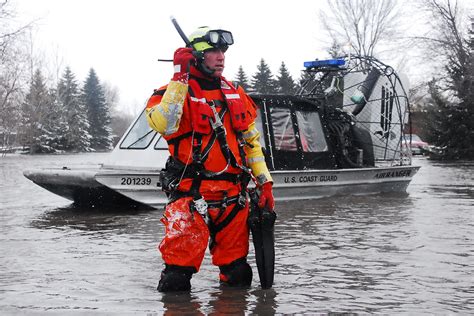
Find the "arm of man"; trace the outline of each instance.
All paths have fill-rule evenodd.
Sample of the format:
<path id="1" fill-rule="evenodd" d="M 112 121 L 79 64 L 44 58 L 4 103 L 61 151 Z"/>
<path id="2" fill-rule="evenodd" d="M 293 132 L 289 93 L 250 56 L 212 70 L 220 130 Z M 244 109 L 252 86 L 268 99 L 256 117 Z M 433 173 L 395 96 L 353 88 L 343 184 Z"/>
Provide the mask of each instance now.
<path id="1" fill-rule="evenodd" d="M 259 141 L 260 134 L 256 127 L 255 122 L 252 122 L 247 130 L 243 134 L 244 140 L 250 145 L 245 147 L 245 151 L 247 159 L 247 164 L 251 169 L 253 174 L 257 180 L 258 185 L 262 185 L 267 182 L 272 182 L 273 180 L 267 167 L 261 145 Z"/>
<path id="2" fill-rule="evenodd" d="M 259 186 L 260 186 L 267 182 L 273 182 L 273 180 L 268 169 L 259 139 L 260 137 L 260 132 L 256 127 L 255 119 L 257 115 L 257 107 L 253 100 L 247 95 L 241 87 L 239 87 L 238 92 L 246 105 L 248 113 L 252 121 L 247 130 L 242 133 L 245 140 L 249 145 L 244 147 L 247 159 L 247 163 L 256 179 Z"/>
<path id="3" fill-rule="evenodd" d="M 247 158 L 247 163 L 251 170 L 257 181 L 257 185 L 260 191 L 258 206 L 262 208 L 266 207 L 270 210 L 274 210 L 275 204 L 272 187 L 273 185 L 273 180 L 266 164 L 265 159 L 260 142 L 259 143 L 260 133 L 256 127 L 255 120 L 257 113 L 257 107 L 251 98 L 245 93 L 241 87 L 239 87 L 238 91 L 241 97 L 247 105 L 247 109 L 252 122 L 243 134 L 244 139 L 250 146 L 245 146 L 245 150 Z"/>
<path id="4" fill-rule="evenodd" d="M 161 95 L 156 93 L 148 100 L 147 107 L 147 121 L 152 128 L 163 135 L 169 135 L 174 133 L 178 130 L 188 89 L 188 75 L 190 64 L 196 61 L 191 48 L 178 48 L 174 54 L 173 62 L 175 71 L 172 79 L 166 88 L 165 93 Z"/>
<path id="5" fill-rule="evenodd" d="M 146 117 L 149 124 L 153 129 L 164 135 L 169 135 L 174 133 L 178 130 L 182 114 L 183 114 L 183 107 L 188 90 L 188 85 L 178 81 L 171 81 L 168 85 L 157 90 L 150 98 L 147 103 L 146 112 Z"/>

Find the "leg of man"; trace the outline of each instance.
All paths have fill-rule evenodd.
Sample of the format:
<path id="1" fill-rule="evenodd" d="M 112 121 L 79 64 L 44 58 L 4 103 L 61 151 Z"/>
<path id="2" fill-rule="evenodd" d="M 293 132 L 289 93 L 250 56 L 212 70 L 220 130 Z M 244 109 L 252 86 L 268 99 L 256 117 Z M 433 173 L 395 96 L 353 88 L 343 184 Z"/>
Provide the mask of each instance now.
<path id="1" fill-rule="evenodd" d="M 246 260 L 249 248 L 249 230 L 247 222 L 249 211 L 248 204 L 237 212 L 230 222 L 214 235 L 211 252 L 213 264 L 219 266 L 220 270 L 220 281 L 231 286 L 250 286 L 252 278 L 252 270 Z M 218 226 L 229 216 L 236 205 L 232 204 L 225 209 L 224 213 L 218 217 L 219 210 L 210 210 L 210 216 L 214 221 L 217 217 L 217 222 L 214 222 L 214 226 Z"/>
<path id="2" fill-rule="evenodd" d="M 159 246 L 159 249 L 166 266 L 161 275 L 158 290 L 162 292 L 190 290 L 191 286 L 190 281 L 192 274 L 198 271 L 202 262 L 208 242 L 209 234 L 208 228 L 201 216 L 197 213 L 193 213 L 190 209 L 190 204 L 193 198 L 188 197 L 177 200 L 167 206 L 162 221 L 165 226 L 165 236 Z"/>

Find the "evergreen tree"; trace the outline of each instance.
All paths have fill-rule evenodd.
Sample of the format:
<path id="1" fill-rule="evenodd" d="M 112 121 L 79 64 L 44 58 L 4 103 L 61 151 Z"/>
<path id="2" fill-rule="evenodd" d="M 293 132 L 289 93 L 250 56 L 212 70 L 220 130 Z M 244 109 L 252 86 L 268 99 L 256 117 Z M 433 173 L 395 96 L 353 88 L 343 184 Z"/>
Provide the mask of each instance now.
<path id="1" fill-rule="evenodd" d="M 274 78 L 269 67 L 266 63 L 262 57 L 259 65 L 257 67 L 257 71 L 252 78 L 252 86 L 255 92 L 262 94 L 269 94 L 276 93 L 276 83 Z"/>
<path id="2" fill-rule="evenodd" d="M 21 107 L 21 122 L 20 131 L 21 129 L 20 141 L 21 145 L 28 147 L 30 153 L 48 153 L 55 152 L 54 144 L 55 140 L 54 131 L 52 127 L 54 126 L 54 116 L 51 110 L 52 99 L 45 84 L 43 75 L 39 69 L 34 73 L 27 95 L 24 102 Z"/>
<path id="3" fill-rule="evenodd" d="M 457 98 L 456 103 L 449 107 L 446 118 L 452 125 L 452 130 L 448 134 L 452 139 L 449 147 L 447 159 L 474 159 L 474 48 L 474 40 L 472 36 L 474 29 L 470 29 L 470 33 L 465 37 L 465 54 L 464 59 L 458 58 L 461 62 L 457 64 L 451 62 L 446 65 L 447 72 L 450 78 L 451 88 Z"/>
<path id="4" fill-rule="evenodd" d="M 444 116 L 447 110 L 450 105 L 447 99 L 442 94 L 437 84 L 437 79 L 432 79 L 428 84 L 428 92 L 430 96 L 427 109 L 428 111 L 427 129 L 431 132 L 427 134 L 426 140 L 432 144 L 439 144 L 440 146 L 447 141 L 444 139 L 444 133 L 449 126 L 445 126 L 446 121 L 444 120 Z"/>
<path id="5" fill-rule="evenodd" d="M 436 82 L 431 82 L 429 91 L 433 108 L 430 112 L 433 120 L 429 132 L 433 135 L 429 138 L 433 144 L 443 148 L 441 158 L 448 159 L 474 159 L 474 66 L 473 34 L 474 28 L 472 21 L 469 32 L 464 32 L 463 21 L 459 15 L 458 2 L 434 0 L 425 0 L 426 7 L 432 14 L 431 19 L 433 23 L 432 36 L 423 38 L 425 42 L 429 44 L 430 52 L 444 59 L 444 71 Z"/>
<path id="6" fill-rule="evenodd" d="M 66 119 L 67 117 L 67 109 L 63 105 L 59 98 L 58 92 L 57 88 L 50 90 L 51 99 L 50 110 L 50 116 L 52 123 L 51 127 L 52 133 L 51 146 L 55 148 L 57 151 L 62 152 L 67 149 L 67 136 L 69 132 L 69 125 Z"/>
<path id="7" fill-rule="evenodd" d="M 433 108 L 430 112 L 432 124 L 430 124 L 429 131 L 431 135 L 428 140 L 443 149 L 442 159 L 474 159 L 474 72 L 473 27 L 472 22 L 469 34 L 462 34 L 455 23 L 455 19 L 449 19 L 443 15 L 445 28 L 452 33 L 444 33 L 447 39 L 458 45 L 454 48 L 446 46 L 444 49 L 448 51 L 447 56 L 447 61 L 445 65 L 446 75 L 435 83 L 431 81 L 429 91 Z M 445 14 L 441 6 L 436 8 Z M 439 91 L 446 91 L 442 93 Z"/>
<path id="8" fill-rule="evenodd" d="M 250 86 L 248 78 L 241 65 L 240 64 L 238 71 L 237 76 L 235 81 L 246 91 L 250 91 Z"/>
<path id="9" fill-rule="evenodd" d="M 110 125 L 111 121 L 109 107 L 106 102 L 104 91 L 100 83 L 95 71 L 91 68 L 85 82 L 83 90 L 83 99 L 86 105 L 90 126 L 89 131 L 92 137 L 91 142 L 91 146 L 96 150 L 102 151 L 111 149 L 113 144 L 113 137 Z"/>
<path id="10" fill-rule="evenodd" d="M 472 132 L 474 129 L 474 122 L 473 100 L 469 102 L 468 100 L 457 103 L 451 101 L 443 95 L 440 88 L 434 79 L 429 83 L 430 105 L 428 108 L 428 128 L 430 132 L 427 139 L 428 142 L 435 144 L 443 149 L 441 158 L 450 160 L 457 159 L 474 159 L 474 136 Z"/>
<path id="11" fill-rule="evenodd" d="M 91 137 L 88 131 L 90 126 L 88 120 L 86 107 L 81 97 L 79 86 L 74 75 L 69 67 L 66 67 L 63 75 L 58 85 L 57 91 L 58 103 L 58 108 L 62 109 L 62 120 L 58 122 L 60 129 L 64 135 L 62 145 L 65 150 L 79 152 L 91 150 L 90 141 Z"/>
<path id="12" fill-rule="evenodd" d="M 300 78 L 299 79 L 297 85 L 297 91 L 300 92 L 305 93 L 309 93 L 319 82 L 316 78 L 314 74 L 315 73 L 311 73 L 304 71 L 303 71 Z"/>
<path id="13" fill-rule="evenodd" d="M 296 85 L 284 62 L 283 61 L 279 70 L 279 75 L 277 76 L 278 88 L 278 92 L 284 94 L 295 94 L 296 92 Z"/>

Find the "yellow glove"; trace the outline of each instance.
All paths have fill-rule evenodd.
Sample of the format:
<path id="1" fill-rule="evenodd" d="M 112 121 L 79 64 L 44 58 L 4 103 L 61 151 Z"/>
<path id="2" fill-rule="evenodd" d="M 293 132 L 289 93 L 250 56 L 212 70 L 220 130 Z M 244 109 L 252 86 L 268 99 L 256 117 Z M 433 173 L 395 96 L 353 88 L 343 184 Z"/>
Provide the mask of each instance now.
<path id="1" fill-rule="evenodd" d="M 188 84 L 177 81 L 170 81 L 160 103 L 146 109 L 147 115 L 147 120 L 150 126 L 161 134 L 164 135 L 169 135 L 175 133 L 178 129 L 183 111 L 183 107 L 188 90 Z"/>
<path id="2" fill-rule="evenodd" d="M 260 134 L 256 127 L 255 121 L 249 125 L 249 127 L 243 134 L 244 140 L 251 146 L 245 146 L 244 149 L 246 154 L 248 166 L 252 169 L 252 174 L 256 177 L 258 185 L 262 185 L 265 183 L 273 180 L 267 167 L 260 142 L 259 141 Z"/>

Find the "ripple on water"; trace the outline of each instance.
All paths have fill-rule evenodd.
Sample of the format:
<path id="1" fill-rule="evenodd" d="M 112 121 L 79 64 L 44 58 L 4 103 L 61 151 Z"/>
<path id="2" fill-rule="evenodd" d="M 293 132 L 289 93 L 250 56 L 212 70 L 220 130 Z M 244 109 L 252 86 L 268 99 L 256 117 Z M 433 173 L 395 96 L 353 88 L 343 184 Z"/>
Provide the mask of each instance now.
<path id="1" fill-rule="evenodd" d="M 474 163 L 439 164 L 424 159 L 414 160 L 422 167 L 405 194 L 358 196 L 343 196 L 310 201 L 281 203 L 277 204 L 275 286 L 269 290 L 260 290 L 252 245 L 249 261 L 253 267 L 254 281 L 250 289 L 220 288 L 218 281 L 218 268 L 214 267 L 207 252 L 200 272 L 192 279 L 193 291 L 188 294 L 162 295 L 155 290 L 163 262 L 156 248 L 163 235 L 160 210 L 100 209 L 81 209 L 71 206 L 69 202 L 36 186 L 22 176 L 21 169 L 47 164 L 60 166 L 83 160 L 92 162 L 101 156 L 87 155 L 16 157 L 0 160 L 1 220 L 0 290 L 2 297 L 0 308 L 4 313 L 61 313 L 72 311 L 83 313 L 130 313 L 162 315 L 166 310 L 184 314 L 277 314 L 345 312 L 420 314 L 472 313 L 474 309 L 474 247 L 473 232 Z"/>

